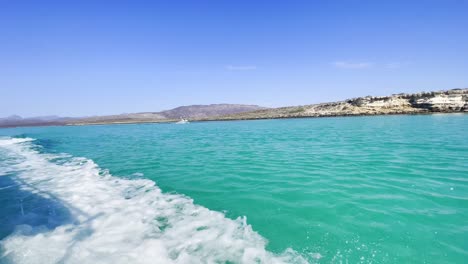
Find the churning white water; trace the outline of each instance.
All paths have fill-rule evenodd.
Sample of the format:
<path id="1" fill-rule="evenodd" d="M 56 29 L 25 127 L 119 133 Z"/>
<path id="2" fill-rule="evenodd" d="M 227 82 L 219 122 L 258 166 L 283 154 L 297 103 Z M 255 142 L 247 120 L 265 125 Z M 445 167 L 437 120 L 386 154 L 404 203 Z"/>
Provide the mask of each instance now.
<path id="1" fill-rule="evenodd" d="M 194 204 L 191 199 L 183 195 L 162 193 L 153 181 L 143 179 L 131 180 L 114 177 L 104 170 L 100 169 L 92 160 L 61 155 L 44 154 L 37 151 L 32 139 L 0 138 L 0 155 L 4 156 L 0 161 L 0 176 L 10 175 L 19 184 L 21 189 L 35 195 L 60 203 L 69 213 L 68 217 L 59 216 L 52 208 L 48 216 L 50 221 L 57 221 L 58 216 L 61 222 L 53 228 L 25 225 L 17 226 L 15 231 L 0 242 L 1 250 L 1 261 L 7 263 L 195 263 L 306 263 L 307 261 L 290 248 L 278 256 L 266 250 L 267 241 L 252 229 L 246 222 L 245 216 L 234 220 L 227 218 L 222 214 Z M 28 215 L 27 210 L 21 214 Z"/>

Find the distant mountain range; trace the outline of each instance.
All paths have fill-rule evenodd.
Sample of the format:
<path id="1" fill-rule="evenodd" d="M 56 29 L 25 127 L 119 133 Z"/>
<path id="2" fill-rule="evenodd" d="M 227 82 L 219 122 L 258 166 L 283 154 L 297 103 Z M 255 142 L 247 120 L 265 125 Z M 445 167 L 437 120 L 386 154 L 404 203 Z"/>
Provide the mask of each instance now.
<path id="1" fill-rule="evenodd" d="M 134 123 L 157 122 L 166 122 L 178 120 L 183 118 L 186 119 L 195 120 L 207 118 L 215 118 L 221 116 L 261 110 L 267 108 L 254 105 L 230 104 L 212 104 L 208 105 L 198 105 L 182 106 L 169 110 L 158 112 L 130 113 L 126 114 L 103 116 L 99 116 L 76 119 L 70 123 L 75 125 L 86 124 L 96 124 L 119 123 Z"/>
<path id="2" fill-rule="evenodd" d="M 173 109 L 159 112 L 150 112 L 76 118 L 49 116 L 26 118 L 22 118 L 16 115 L 0 119 L 0 127 L 29 126 L 60 125 L 118 124 L 133 123 L 173 122 L 182 118 L 194 121 L 233 120 L 314 117 L 341 116 L 372 115 L 403 114 L 446 113 L 468 113 L 468 88 L 409 94 L 397 94 L 389 96 L 371 96 L 361 97 L 335 102 L 298 106 L 274 108 L 268 108 L 255 105 L 228 104 L 195 105 L 178 107 Z"/>
<path id="3" fill-rule="evenodd" d="M 13 115 L 5 118 L 0 118 L 0 127 L 7 127 L 26 126 L 30 126 L 53 125 L 63 125 L 69 123 L 67 122 L 72 122 L 75 118 L 66 117 L 52 116 L 41 116 L 37 117 L 23 118 L 17 115 Z"/>
<path id="4" fill-rule="evenodd" d="M 153 112 L 133 113 L 113 115 L 76 118 L 49 116 L 25 118 L 15 115 L 4 118 L 0 118 L 0 127 L 30 126 L 53 125 L 73 125 L 96 124 L 125 123 L 167 122 L 174 121 L 184 118 L 192 120 L 196 120 L 206 118 L 213 118 L 215 117 L 265 109 L 267 108 L 254 105 L 232 104 L 212 104 L 208 105 L 198 105 L 182 106 L 169 110 L 158 112 Z"/>

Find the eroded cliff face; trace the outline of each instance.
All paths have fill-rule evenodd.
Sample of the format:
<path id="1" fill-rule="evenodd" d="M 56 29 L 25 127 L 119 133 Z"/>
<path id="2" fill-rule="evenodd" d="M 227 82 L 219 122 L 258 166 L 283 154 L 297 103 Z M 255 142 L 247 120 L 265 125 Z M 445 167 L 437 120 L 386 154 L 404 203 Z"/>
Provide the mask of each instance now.
<path id="1" fill-rule="evenodd" d="M 372 97 L 374 96 L 360 97 L 338 102 L 326 103 L 311 105 L 277 108 L 226 116 L 217 119 L 249 119 L 272 118 L 305 117 L 340 116 L 367 115 L 404 114 L 433 113 L 442 112 L 440 113 L 468 112 L 468 88 L 466 89 L 456 89 L 444 91 L 419 93 L 413 94 L 398 94 L 390 96 Z"/>
<path id="2" fill-rule="evenodd" d="M 410 94 L 401 94 L 383 97 L 364 97 L 348 100 L 347 103 L 362 108 L 373 109 L 383 111 L 390 109 L 397 111 L 402 110 L 414 111 L 443 112 L 461 112 L 468 111 L 468 89 L 455 89 L 446 91 Z"/>
<path id="3" fill-rule="evenodd" d="M 444 112 L 468 112 L 468 88 L 463 90 L 452 90 L 445 93 L 437 93 L 433 95 L 428 95 L 416 96 L 410 100 L 413 106 L 419 108 L 428 109 L 429 111 Z"/>

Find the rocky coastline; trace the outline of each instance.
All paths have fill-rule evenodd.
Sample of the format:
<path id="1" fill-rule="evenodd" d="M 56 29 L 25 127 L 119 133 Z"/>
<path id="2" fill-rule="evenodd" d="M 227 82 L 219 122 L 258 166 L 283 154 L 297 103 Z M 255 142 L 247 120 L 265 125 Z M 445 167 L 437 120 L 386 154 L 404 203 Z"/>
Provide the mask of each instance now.
<path id="1" fill-rule="evenodd" d="M 202 120 L 239 120 L 262 119 L 290 118 L 313 117 L 355 116 L 378 115 L 413 114 L 450 113 L 468 113 L 468 88 L 429 92 L 424 92 L 412 94 L 397 94 L 389 96 L 370 96 L 354 98 L 342 101 L 308 105 L 265 109 L 256 111 L 222 116 L 214 118 L 208 118 Z"/>
<path id="2" fill-rule="evenodd" d="M 242 120 L 293 118 L 327 117 L 348 116 L 362 116 L 408 114 L 458 113 L 468 113 L 468 88 L 408 94 L 404 93 L 387 96 L 364 96 L 336 102 L 274 108 L 267 108 L 255 105 L 223 104 L 201 105 L 183 106 L 170 110 L 159 112 L 133 113 L 107 116 L 99 116 L 80 118 L 63 118 L 57 117 L 21 119 L 17 116 L 0 119 L 0 127 L 31 126 L 64 125 L 90 125 L 113 124 L 158 123 L 176 122 L 182 118 L 192 121 L 217 121 Z"/>

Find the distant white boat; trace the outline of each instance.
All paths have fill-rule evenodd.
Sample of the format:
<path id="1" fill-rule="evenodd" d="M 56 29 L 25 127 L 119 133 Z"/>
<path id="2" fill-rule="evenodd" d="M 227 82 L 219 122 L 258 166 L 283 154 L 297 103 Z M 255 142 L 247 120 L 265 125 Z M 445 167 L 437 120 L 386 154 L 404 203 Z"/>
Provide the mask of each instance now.
<path id="1" fill-rule="evenodd" d="M 175 123 L 178 124 L 186 124 L 190 122 L 186 119 L 182 118 L 181 119 L 181 120 Z"/>

